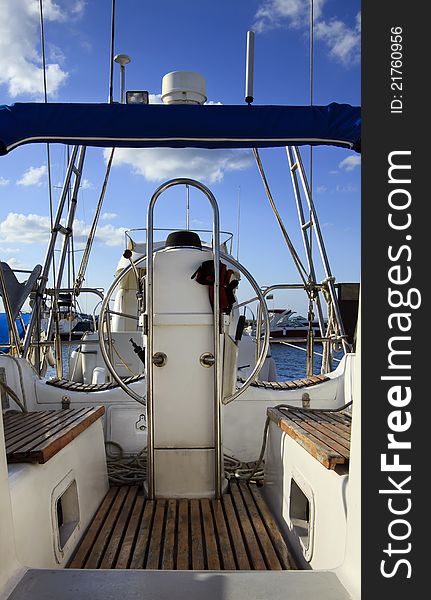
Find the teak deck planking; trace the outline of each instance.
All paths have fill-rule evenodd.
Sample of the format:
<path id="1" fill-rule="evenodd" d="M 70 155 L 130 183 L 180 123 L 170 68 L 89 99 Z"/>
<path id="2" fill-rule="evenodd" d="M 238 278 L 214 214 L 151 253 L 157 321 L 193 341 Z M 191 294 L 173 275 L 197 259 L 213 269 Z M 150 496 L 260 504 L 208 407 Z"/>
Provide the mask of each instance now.
<path id="1" fill-rule="evenodd" d="M 77 382 L 61 378 L 53 378 L 45 382 L 47 385 L 75 392 L 83 392 L 104 391 L 120 387 L 116 381 L 96 384 L 89 384 Z M 143 380 L 144 375 L 133 375 L 135 376 L 128 377 L 123 380 L 125 384 L 131 385 L 129 384 Z"/>
<path id="2" fill-rule="evenodd" d="M 159 499 L 151 501 L 145 499 L 141 490 L 136 486 L 113 487 L 109 491 L 68 566 L 72 568 L 95 568 L 185 570 L 283 570 L 296 568 L 285 542 L 256 485 L 233 482 L 221 500 L 199 499 Z"/>
<path id="3" fill-rule="evenodd" d="M 281 409 L 269 408 L 267 412 L 269 418 L 306 450 L 324 466 L 328 469 L 333 469 L 339 464 L 348 464 L 350 456 L 350 446 L 351 416 L 346 412 L 310 410 L 292 409 Z"/>
<path id="4" fill-rule="evenodd" d="M 253 387 L 278 391 L 285 390 L 295 390 L 316 385 L 331 380 L 326 375 L 318 374 L 306 378 L 289 381 L 264 381 L 256 380 L 249 384 Z M 244 383 L 246 378 L 241 378 L 240 381 Z"/>
<path id="5" fill-rule="evenodd" d="M 18 414 L 4 415 L 4 428 L 7 460 L 9 463 L 28 462 L 43 464 L 56 454 L 103 415 L 105 411 L 103 406 L 63 410 L 39 411 Z"/>

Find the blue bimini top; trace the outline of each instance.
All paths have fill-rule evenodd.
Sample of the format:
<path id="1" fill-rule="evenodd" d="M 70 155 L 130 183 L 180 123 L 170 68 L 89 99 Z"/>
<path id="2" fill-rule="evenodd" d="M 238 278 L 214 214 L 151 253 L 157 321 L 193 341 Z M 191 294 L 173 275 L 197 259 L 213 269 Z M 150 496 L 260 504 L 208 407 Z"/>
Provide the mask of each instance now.
<path id="1" fill-rule="evenodd" d="M 187 147 L 204 148 L 257 148 L 293 145 L 332 145 L 360 151 L 361 119 L 359 107 L 334 103 L 324 106 L 197 105 L 153 105 L 50 103 L 16 103 L 12 105 L 0 105 L 0 154 L 4 155 L 20 145 L 31 143 L 59 143 L 100 147 L 152 148 L 157 147 L 183 148 Z"/>

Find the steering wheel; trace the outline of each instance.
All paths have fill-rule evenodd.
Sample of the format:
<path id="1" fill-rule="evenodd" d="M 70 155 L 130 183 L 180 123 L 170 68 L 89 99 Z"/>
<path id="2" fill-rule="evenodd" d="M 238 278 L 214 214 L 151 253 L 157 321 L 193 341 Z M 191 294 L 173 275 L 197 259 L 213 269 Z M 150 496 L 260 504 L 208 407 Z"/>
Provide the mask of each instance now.
<path id="1" fill-rule="evenodd" d="M 99 315 L 99 345 L 103 359 L 108 370 L 114 380 L 125 393 L 141 404 L 146 405 L 145 398 L 136 393 L 134 390 L 123 381 L 116 371 L 112 363 L 110 350 L 108 350 L 107 345 L 111 336 L 110 325 L 110 315 L 115 313 L 109 309 L 109 303 L 115 290 L 121 282 L 133 269 L 136 274 L 136 267 L 142 262 L 146 260 L 146 256 L 143 256 L 127 266 L 116 276 L 103 299 Z M 126 318 L 137 319 L 136 315 L 123 313 L 120 315 Z M 106 327 L 106 334 L 109 339 L 105 339 L 105 325 Z"/>
<path id="2" fill-rule="evenodd" d="M 109 308 L 109 303 L 114 291 L 125 277 L 133 270 L 136 274 L 136 269 L 138 265 L 146 260 L 146 256 L 142 256 L 134 262 L 132 262 L 117 275 L 107 291 L 101 306 L 99 317 L 99 344 L 102 356 L 109 372 L 114 380 L 124 392 L 141 404 L 146 405 L 145 398 L 136 393 L 134 390 L 123 381 L 116 371 L 111 360 L 110 353 L 107 348 L 106 344 L 110 337 L 110 322 L 108 316 L 114 313 Z M 264 331 L 263 343 L 260 344 L 260 351 L 254 368 L 243 384 L 232 394 L 222 400 L 223 404 L 227 404 L 238 398 L 251 384 L 255 380 L 265 361 L 269 346 L 270 329 L 269 324 L 269 317 L 267 305 L 263 294 L 259 286 L 247 269 L 232 257 L 220 251 L 220 257 L 242 274 L 250 284 L 254 290 L 261 307 L 263 321 L 265 326 Z M 121 316 L 128 318 L 137 319 L 136 315 L 121 314 Z M 108 339 L 105 339 L 105 324 Z M 164 248 L 157 248 L 160 250 Z"/>

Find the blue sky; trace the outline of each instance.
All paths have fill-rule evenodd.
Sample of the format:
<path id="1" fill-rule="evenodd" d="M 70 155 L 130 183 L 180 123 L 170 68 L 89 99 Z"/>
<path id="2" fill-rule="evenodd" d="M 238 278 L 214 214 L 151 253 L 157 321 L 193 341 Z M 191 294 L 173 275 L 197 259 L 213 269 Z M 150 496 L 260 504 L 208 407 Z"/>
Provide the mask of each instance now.
<path id="1" fill-rule="evenodd" d="M 308 0 L 220 0 L 213 2 L 199 0 L 144 2 L 136 0 L 117 0 L 115 53 L 128 53 L 133 59 L 127 69 L 126 88 L 148 90 L 157 102 L 163 74 L 176 70 L 196 70 L 206 77 L 208 100 L 225 104 L 242 104 L 244 92 L 245 37 L 248 29 L 256 30 L 255 102 L 261 104 L 309 104 Z M 161 182 L 174 176 L 191 176 L 207 183 L 219 201 L 222 227 L 236 234 L 238 193 L 241 203 L 239 258 L 261 285 L 298 280 L 289 256 L 267 202 L 257 169 L 249 151 L 155 150 L 126 150 L 117 151 L 105 201 L 101 226 L 85 284 L 107 288 L 123 249 L 124 229 L 145 226 L 146 208 L 151 194 Z M 44 0 L 49 100 L 63 102 L 106 102 L 108 94 L 110 26 L 110 2 L 106 0 Z M 13 266 L 31 268 L 44 258 L 49 220 L 45 146 L 23 146 L 0 160 L 0 257 Z M 343 149 L 324 147 L 313 150 L 313 191 L 332 266 L 338 281 L 358 281 L 360 270 L 360 161 L 358 155 Z M 314 104 L 324 104 L 334 101 L 360 105 L 360 2 L 356 0 L 315 0 Z M 0 103 L 42 101 L 42 84 L 38 0 L 0 0 L 3 17 L 0 27 Z M 271 149 L 260 152 L 273 194 L 292 237 L 302 252 L 285 149 Z M 89 149 L 78 205 L 76 239 L 84 239 L 90 225 L 104 174 L 106 156 L 101 149 Z M 184 227 L 185 219 L 183 191 L 166 195 L 156 211 L 156 224 L 161 227 Z M 54 199 L 58 198 L 66 157 L 65 146 L 51 146 Z M 191 192 L 191 224 L 198 228 L 210 227 L 210 211 L 197 193 Z M 300 295 L 277 295 L 276 302 L 303 311 L 304 303 Z M 119 72 L 115 70 L 115 95 L 118 100 Z M 308 162 L 308 148 L 303 149 L 304 159 Z"/>

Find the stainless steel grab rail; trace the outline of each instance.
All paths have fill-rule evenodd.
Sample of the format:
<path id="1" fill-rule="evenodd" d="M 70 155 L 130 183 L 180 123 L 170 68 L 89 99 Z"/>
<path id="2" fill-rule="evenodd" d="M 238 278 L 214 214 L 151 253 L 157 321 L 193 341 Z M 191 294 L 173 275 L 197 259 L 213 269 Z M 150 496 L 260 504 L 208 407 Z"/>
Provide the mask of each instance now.
<path id="1" fill-rule="evenodd" d="M 179 185 L 188 185 L 197 189 L 205 194 L 212 207 L 213 212 L 212 247 L 214 266 L 214 300 L 213 304 L 214 326 L 214 356 L 215 360 L 214 369 L 214 410 L 215 480 L 215 497 L 219 499 L 222 495 L 222 487 L 223 459 L 221 426 L 222 422 L 221 415 L 222 396 L 221 381 L 220 324 L 219 289 L 220 235 L 219 212 L 217 202 L 211 191 L 203 184 L 192 179 L 184 178 L 176 178 L 162 184 L 154 193 L 150 201 L 147 213 L 147 246 L 146 309 L 148 327 L 147 344 L 147 370 L 146 374 L 147 394 L 147 459 L 148 495 L 149 499 L 155 499 L 154 448 L 153 383 L 153 327 L 154 323 L 153 294 L 154 271 L 153 266 L 153 241 L 154 229 L 153 218 L 155 205 L 161 194 L 170 188 Z"/>

